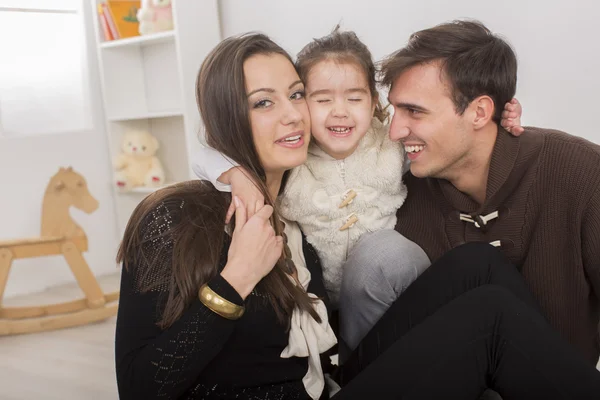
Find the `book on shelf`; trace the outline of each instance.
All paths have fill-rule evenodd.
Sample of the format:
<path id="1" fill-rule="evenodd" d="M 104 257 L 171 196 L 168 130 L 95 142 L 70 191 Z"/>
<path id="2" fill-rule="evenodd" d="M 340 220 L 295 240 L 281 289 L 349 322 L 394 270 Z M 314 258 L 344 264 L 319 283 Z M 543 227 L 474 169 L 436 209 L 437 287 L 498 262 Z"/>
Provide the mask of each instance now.
<path id="1" fill-rule="evenodd" d="M 98 6 L 98 17 L 100 22 L 100 26 L 102 30 L 102 33 L 104 41 L 109 41 L 114 39 L 112 35 L 112 33 L 108 24 L 108 21 L 106 16 L 104 12 L 104 8 L 101 3 Z"/>
<path id="2" fill-rule="evenodd" d="M 111 40 L 120 39 L 137 36 L 139 35 L 139 22 L 137 19 L 137 12 L 141 6 L 140 0 L 107 0 L 99 4 L 98 11 L 105 40 Z"/>

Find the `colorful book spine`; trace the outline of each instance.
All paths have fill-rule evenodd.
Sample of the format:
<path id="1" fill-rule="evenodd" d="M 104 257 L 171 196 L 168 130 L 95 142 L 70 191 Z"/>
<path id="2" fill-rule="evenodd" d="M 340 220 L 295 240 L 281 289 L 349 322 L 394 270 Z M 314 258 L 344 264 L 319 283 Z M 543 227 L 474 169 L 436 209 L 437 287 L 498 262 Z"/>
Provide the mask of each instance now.
<path id="1" fill-rule="evenodd" d="M 110 9 L 106 3 L 102 3 L 101 5 L 103 10 L 103 13 L 105 16 L 113 39 L 119 39 L 120 37 L 119 32 L 116 25 L 112 14 L 110 10 Z"/>
<path id="2" fill-rule="evenodd" d="M 98 5 L 98 16 L 103 35 L 104 41 L 108 41 L 113 40 L 113 37 L 110 30 L 106 16 L 104 13 L 102 5 Z"/>

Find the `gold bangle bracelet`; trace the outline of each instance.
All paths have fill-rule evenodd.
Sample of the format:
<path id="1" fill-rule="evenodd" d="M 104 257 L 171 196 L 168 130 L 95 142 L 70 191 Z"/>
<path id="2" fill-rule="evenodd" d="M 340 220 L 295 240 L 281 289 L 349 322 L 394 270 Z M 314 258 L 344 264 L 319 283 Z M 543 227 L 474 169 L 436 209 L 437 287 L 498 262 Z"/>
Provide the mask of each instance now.
<path id="1" fill-rule="evenodd" d="M 244 314 L 245 308 L 229 301 L 225 299 L 212 290 L 206 283 L 199 289 L 199 300 L 209 309 L 219 315 L 227 319 L 233 320 L 237 320 Z"/>

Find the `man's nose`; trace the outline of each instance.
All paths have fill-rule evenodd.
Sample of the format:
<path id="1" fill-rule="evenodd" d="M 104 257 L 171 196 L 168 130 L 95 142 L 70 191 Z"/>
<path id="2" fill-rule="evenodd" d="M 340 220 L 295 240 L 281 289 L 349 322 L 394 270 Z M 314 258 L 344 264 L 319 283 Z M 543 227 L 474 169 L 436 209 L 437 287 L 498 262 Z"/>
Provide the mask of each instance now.
<path id="1" fill-rule="evenodd" d="M 392 118 L 390 126 L 389 136 L 391 141 L 399 141 L 409 136 L 410 134 L 410 130 L 408 126 L 405 122 L 405 120 L 398 115 L 400 113 L 395 113 Z"/>

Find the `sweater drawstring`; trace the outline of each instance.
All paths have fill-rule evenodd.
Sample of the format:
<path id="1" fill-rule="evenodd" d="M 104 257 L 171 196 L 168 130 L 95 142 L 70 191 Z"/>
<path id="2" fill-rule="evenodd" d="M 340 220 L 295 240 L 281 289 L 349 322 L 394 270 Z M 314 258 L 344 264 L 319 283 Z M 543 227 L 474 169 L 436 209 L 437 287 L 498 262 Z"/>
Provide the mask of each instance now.
<path id="1" fill-rule="evenodd" d="M 477 215 L 473 216 L 464 213 L 460 213 L 460 220 L 463 221 L 472 223 L 478 228 L 485 232 L 487 227 L 488 222 L 495 219 L 499 217 L 498 210 L 493 212 L 486 215 Z M 496 240 L 491 242 L 490 241 L 490 245 L 497 247 L 501 247 L 501 240 Z"/>

